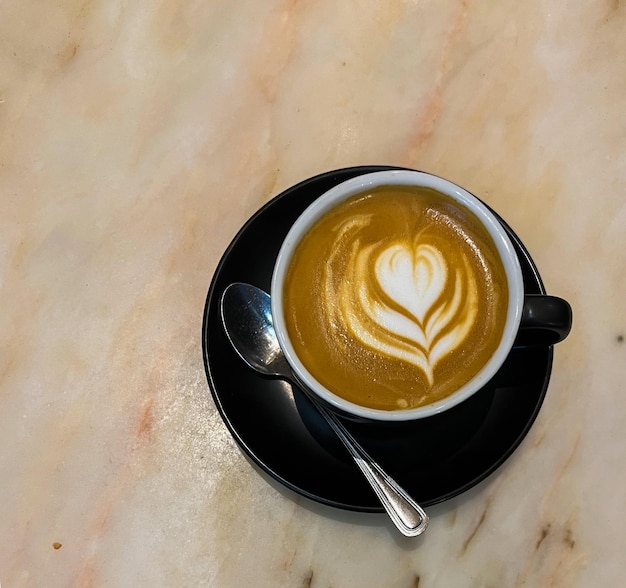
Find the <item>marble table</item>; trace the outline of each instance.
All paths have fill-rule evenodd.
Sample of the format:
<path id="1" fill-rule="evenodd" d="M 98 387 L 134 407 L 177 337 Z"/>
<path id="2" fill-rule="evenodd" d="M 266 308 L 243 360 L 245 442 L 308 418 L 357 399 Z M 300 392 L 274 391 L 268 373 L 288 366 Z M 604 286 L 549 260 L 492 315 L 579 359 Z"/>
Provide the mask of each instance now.
<path id="1" fill-rule="evenodd" d="M 477 0 L 360 2 L 274 0 L 137 2 L 67 0 L 6 2 L 0 4 L 0 581 L 1 588 L 55 586 L 368 587 L 623 587 L 626 570 L 626 396 L 622 390 L 626 374 L 626 74 L 626 6 L 617 0 L 551 3 Z M 399 165 L 428 171 L 458 182 L 499 211 L 526 244 L 549 291 L 571 301 L 576 322 L 569 338 L 555 348 L 552 378 L 543 406 L 529 434 L 502 467 L 468 492 L 429 509 L 431 527 L 419 539 L 400 538 L 382 514 L 356 513 L 321 505 L 281 487 L 245 457 L 225 427 L 210 394 L 203 364 L 201 326 L 207 290 L 220 257 L 241 226 L 257 209 L 294 183 L 328 170 L 363 164 Z"/>

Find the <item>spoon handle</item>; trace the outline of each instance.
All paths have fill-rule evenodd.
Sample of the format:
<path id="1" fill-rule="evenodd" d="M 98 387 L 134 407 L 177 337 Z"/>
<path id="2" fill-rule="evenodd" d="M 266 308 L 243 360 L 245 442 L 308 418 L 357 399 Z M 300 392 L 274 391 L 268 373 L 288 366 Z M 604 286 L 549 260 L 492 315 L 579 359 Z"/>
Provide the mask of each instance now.
<path id="1" fill-rule="evenodd" d="M 397 528 L 406 536 L 411 537 L 418 536 L 426 530 L 429 522 L 429 517 L 425 512 L 400 486 L 396 481 L 391 478 L 363 448 L 345 428 L 338 418 L 315 400 L 311 399 L 321 414 L 340 439 L 375 492 L 387 513 Z"/>

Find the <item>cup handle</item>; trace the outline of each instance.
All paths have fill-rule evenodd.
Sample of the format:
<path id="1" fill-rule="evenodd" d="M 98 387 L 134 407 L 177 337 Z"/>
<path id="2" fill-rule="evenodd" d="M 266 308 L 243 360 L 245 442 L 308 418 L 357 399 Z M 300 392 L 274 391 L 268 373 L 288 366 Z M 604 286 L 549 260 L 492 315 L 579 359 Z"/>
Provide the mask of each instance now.
<path id="1" fill-rule="evenodd" d="M 558 297 L 538 294 L 526 294 L 520 327 L 514 346 L 550 345 L 560 342 L 568 336 L 572 326 L 572 308 L 568 302 Z"/>

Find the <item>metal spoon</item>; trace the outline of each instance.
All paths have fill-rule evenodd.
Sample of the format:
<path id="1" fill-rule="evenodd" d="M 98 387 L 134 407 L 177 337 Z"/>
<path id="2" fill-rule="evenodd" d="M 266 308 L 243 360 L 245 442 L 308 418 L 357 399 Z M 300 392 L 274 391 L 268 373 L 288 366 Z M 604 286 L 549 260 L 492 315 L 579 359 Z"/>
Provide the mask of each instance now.
<path id="1" fill-rule="evenodd" d="M 226 287 L 221 299 L 221 315 L 224 329 L 230 342 L 237 353 L 245 363 L 261 374 L 284 379 L 296 385 L 302 390 L 341 440 L 378 497 L 395 526 L 407 537 L 417 536 L 424 532 L 428 526 L 429 518 L 422 508 L 374 461 L 345 428 L 339 419 L 329 411 L 305 388 L 299 384 L 280 347 L 274 330 L 271 312 L 270 296 L 262 290 L 248 284 L 236 283 Z"/>

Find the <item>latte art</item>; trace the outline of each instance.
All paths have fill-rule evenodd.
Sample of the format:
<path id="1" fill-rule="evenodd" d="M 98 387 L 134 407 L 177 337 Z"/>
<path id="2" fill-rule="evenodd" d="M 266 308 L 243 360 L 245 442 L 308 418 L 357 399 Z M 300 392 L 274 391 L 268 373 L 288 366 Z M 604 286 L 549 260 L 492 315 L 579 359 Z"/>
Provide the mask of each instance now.
<path id="1" fill-rule="evenodd" d="M 467 339 L 477 314 L 478 288 L 467 259 L 463 255 L 457 260 L 447 260 L 443 252 L 433 245 L 426 243 L 393 243 L 379 252 L 375 246 L 359 247 L 358 240 L 352 252 L 357 258 L 348 262 L 349 274 L 340 284 L 338 289 L 332 289 L 333 279 L 331 270 L 326 271 L 324 304 L 328 315 L 338 324 L 342 322 L 355 338 L 378 353 L 412 364 L 423 372 L 430 386 L 434 381 L 434 367 Z"/>
<path id="2" fill-rule="evenodd" d="M 284 288 L 285 318 L 290 339 L 300 359 L 315 378 L 336 394 L 362 405 L 391 410 L 416 407 L 443 398 L 474 377 L 497 347 L 506 316 L 508 293 L 505 272 L 492 239 L 478 220 L 448 197 L 424 188 L 386 188 L 356 196 L 339 205 L 317 221 L 298 246 L 291 262 Z"/>

